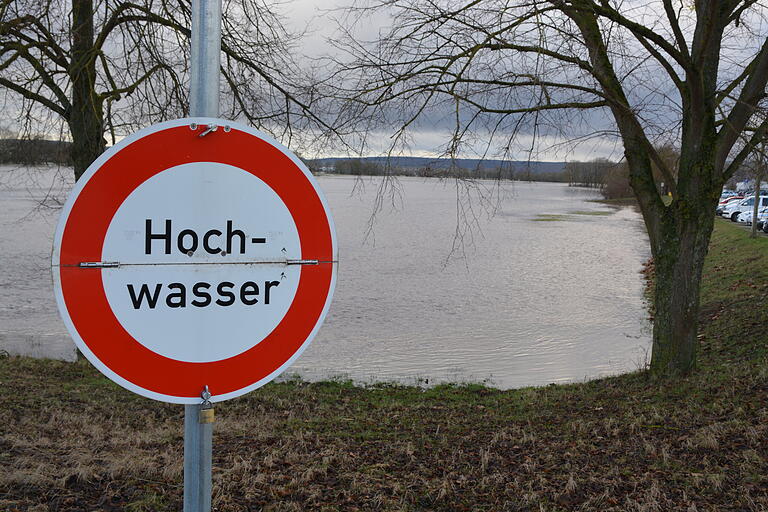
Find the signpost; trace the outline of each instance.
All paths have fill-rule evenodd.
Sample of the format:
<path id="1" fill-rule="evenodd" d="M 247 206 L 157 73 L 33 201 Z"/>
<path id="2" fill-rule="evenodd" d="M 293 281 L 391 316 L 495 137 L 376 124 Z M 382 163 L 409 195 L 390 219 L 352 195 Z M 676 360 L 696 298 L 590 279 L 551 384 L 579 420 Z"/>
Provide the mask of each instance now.
<path id="1" fill-rule="evenodd" d="M 336 242 L 329 210 L 312 177 L 301 161 L 271 138 L 250 128 L 213 118 L 190 118 L 159 124 L 132 135 L 103 154 L 78 181 L 61 214 L 54 241 L 53 268 L 56 297 L 63 320 L 81 352 L 108 377 L 129 390 L 156 400 L 200 406 L 202 393 L 207 389 L 212 403 L 239 396 L 272 380 L 298 357 L 316 333 L 328 309 L 335 282 Z M 199 426 L 197 410 L 193 422 Z"/>
<path id="2" fill-rule="evenodd" d="M 219 117 L 219 74 L 221 43 L 221 14 L 222 0 L 192 0 L 191 10 L 190 115 Z M 184 440 L 184 512 L 209 512 L 211 508 L 212 464 L 212 435 L 213 425 L 211 421 L 201 422 L 203 411 L 201 404 L 185 404 Z"/>
<path id="3" fill-rule="evenodd" d="M 291 364 L 309 344 L 327 314 L 336 280 L 337 244 L 328 206 L 307 167 L 276 140 L 249 127 L 217 118 L 221 0 L 193 0 L 191 117 L 151 126 L 124 139 L 101 155 L 80 178 L 63 208 L 55 236 L 52 262 L 55 293 L 61 316 L 80 351 L 104 374 L 125 388 L 152 399 L 185 405 L 184 512 L 210 511 L 211 504 L 211 468 L 212 404 L 242 395 L 271 381 Z"/>

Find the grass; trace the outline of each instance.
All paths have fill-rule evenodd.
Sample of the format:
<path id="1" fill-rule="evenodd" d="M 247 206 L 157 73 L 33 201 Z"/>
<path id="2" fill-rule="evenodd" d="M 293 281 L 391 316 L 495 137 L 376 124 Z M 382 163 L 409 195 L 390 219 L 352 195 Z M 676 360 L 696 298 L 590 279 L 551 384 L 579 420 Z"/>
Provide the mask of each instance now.
<path id="1" fill-rule="evenodd" d="M 579 510 L 636 511 L 768 511 L 768 374 L 767 354 L 768 238 L 750 240 L 745 231 L 725 222 L 717 222 L 704 278 L 700 369 L 686 379 L 656 380 L 641 372 L 579 384 L 501 391 L 477 385 L 422 388 L 393 385 L 357 387 L 348 382 L 307 383 L 298 380 L 271 384 L 244 397 L 217 406 L 214 442 L 214 509 L 221 511 L 556 511 Z M 0 510 L 40 511 L 121 510 L 181 510 L 183 407 L 142 399 L 109 382 L 86 362 L 69 363 L 8 357 L 0 360 L 2 422 L 0 426 Z M 763 308 L 744 307 L 762 301 Z"/>
<path id="2" fill-rule="evenodd" d="M 768 237 L 761 235 L 753 239 L 748 236 L 749 231 L 738 225 L 722 219 L 716 219 L 716 228 L 713 234 L 704 270 L 706 277 L 702 284 L 702 294 L 707 300 L 702 305 L 702 350 L 716 350 L 716 354 L 701 358 L 702 365 L 721 364 L 723 357 L 740 359 L 766 356 L 766 342 L 768 323 L 765 318 L 768 307 Z M 716 345 L 710 346 L 707 340 L 719 340 Z"/>

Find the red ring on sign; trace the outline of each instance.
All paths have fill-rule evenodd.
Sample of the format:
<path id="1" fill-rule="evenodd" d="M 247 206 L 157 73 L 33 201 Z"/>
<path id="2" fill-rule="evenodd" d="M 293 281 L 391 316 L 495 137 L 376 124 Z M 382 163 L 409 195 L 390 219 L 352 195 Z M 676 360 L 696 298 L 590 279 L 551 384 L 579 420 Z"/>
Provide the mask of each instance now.
<path id="1" fill-rule="evenodd" d="M 292 215 L 299 234 L 302 258 L 331 262 L 334 256 L 332 232 L 324 206 L 313 185 L 301 169 L 281 150 L 252 134 L 233 128 L 229 133 L 215 132 L 201 138 L 186 125 L 157 131 L 132 142 L 118 151 L 99 167 L 83 187 L 71 208 L 63 232 L 59 259 L 62 295 L 70 318 L 81 339 L 98 359 L 118 376 L 147 391 L 179 398 L 199 397 L 203 386 L 208 385 L 213 396 L 232 393 L 257 383 L 280 368 L 301 348 L 319 321 L 332 285 L 333 267 L 330 263 L 302 268 L 295 297 L 283 319 L 271 333 L 255 346 L 235 356 L 215 362 L 196 363 L 180 361 L 157 354 L 140 344 L 119 323 L 106 298 L 100 269 L 83 269 L 75 266 L 84 261 L 101 261 L 102 250 L 107 231 L 113 217 L 128 195 L 149 178 L 172 167 L 193 162 L 216 162 L 240 168 L 261 179 L 273 189 L 283 201 Z"/>

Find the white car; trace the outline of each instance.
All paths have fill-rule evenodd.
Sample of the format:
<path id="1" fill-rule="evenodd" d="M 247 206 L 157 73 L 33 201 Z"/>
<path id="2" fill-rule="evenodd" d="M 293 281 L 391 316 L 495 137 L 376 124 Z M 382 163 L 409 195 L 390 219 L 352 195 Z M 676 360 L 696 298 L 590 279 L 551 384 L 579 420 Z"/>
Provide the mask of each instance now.
<path id="1" fill-rule="evenodd" d="M 741 201 L 733 201 L 724 208 L 722 215 L 724 218 L 728 218 L 734 222 L 736 222 L 739 216 L 743 212 L 751 212 L 754 206 L 754 196 L 745 198 Z M 761 196 L 759 208 L 761 209 L 768 206 L 768 196 Z"/>
<path id="2" fill-rule="evenodd" d="M 768 234 L 768 208 L 758 211 L 757 222 L 757 228 L 762 230 Z"/>
<path id="3" fill-rule="evenodd" d="M 752 224 L 753 216 L 753 210 L 751 209 L 747 211 L 740 213 L 737 218 L 737 222 L 748 225 L 748 226 Z M 766 217 L 768 217 L 768 208 L 763 208 L 758 211 L 757 218 L 758 222 L 761 220 L 765 220 Z"/>
<path id="4" fill-rule="evenodd" d="M 716 214 L 722 216 L 725 208 L 730 205 L 734 205 L 745 198 L 742 196 L 732 196 L 721 200 L 716 208 Z"/>

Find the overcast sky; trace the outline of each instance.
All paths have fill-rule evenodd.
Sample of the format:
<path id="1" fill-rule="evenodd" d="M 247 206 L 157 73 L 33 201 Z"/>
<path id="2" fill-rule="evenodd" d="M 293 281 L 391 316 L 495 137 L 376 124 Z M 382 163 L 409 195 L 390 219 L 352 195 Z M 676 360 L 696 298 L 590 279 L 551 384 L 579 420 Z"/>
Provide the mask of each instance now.
<path id="1" fill-rule="evenodd" d="M 299 50 L 302 55 L 317 57 L 331 53 L 335 49 L 325 41 L 333 35 L 336 29 L 336 23 L 333 18 L 341 16 L 341 13 L 332 11 L 351 5 L 354 0 L 286 0 L 277 7 L 283 13 L 288 30 L 299 32 L 307 30 L 307 34 L 300 42 Z M 577 145 L 563 144 L 566 140 L 541 137 L 537 143 L 533 143 L 533 136 L 522 135 L 515 140 L 518 148 L 510 158 L 518 160 L 532 159 L 542 161 L 588 160 L 599 157 L 606 157 L 616 160 L 622 158 L 623 150 L 614 140 L 601 139 L 585 141 Z M 408 151 L 412 156 L 437 156 L 449 135 L 449 129 L 442 130 L 433 128 L 427 129 L 419 129 L 414 132 Z M 374 155 L 385 150 L 389 142 L 389 137 L 396 127 L 392 127 L 392 132 L 384 131 L 371 138 L 373 144 L 363 155 Z M 386 27 L 388 20 L 384 15 L 372 20 L 359 33 L 364 39 L 373 40 L 378 31 Z M 461 156 L 473 159 L 485 151 L 485 141 L 481 140 L 467 147 L 467 154 Z M 326 153 L 317 156 L 341 156 Z M 559 146 L 551 149 L 552 144 Z"/>
<path id="2" fill-rule="evenodd" d="M 318 57 L 335 51 L 325 40 L 334 35 L 337 28 L 334 17 L 341 17 L 344 13 L 336 11 L 352 4 L 356 0 L 283 0 L 279 2 L 270 3 L 281 13 L 289 31 L 294 32 L 307 32 L 304 38 L 298 40 L 294 60 L 298 62 L 309 62 L 308 57 Z M 531 134 L 524 131 L 515 140 L 509 159 L 522 160 L 530 159 L 544 161 L 589 160 L 598 157 L 605 157 L 615 160 L 622 158 L 623 148 L 613 139 L 606 138 L 585 140 L 577 144 L 567 144 L 565 139 L 539 136 L 535 141 Z M 413 133 L 406 153 L 415 156 L 439 156 L 449 137 L 451 116 L 440 112 L 432 112 Z M 590 113 L 579 125 L 561 124 L 567 128 L 575 127 L 575 131 L 583 131 L 612 129 L 612 123 L 606 120 L 605 113 Z M 379 154 L 389 146 L 391 136 L 398 127 L 393 126 L 388 130 L 384 130 L 369 137 L 369 147 L 363 154 L 367 156 Z M 385 30 L 389 22 L 387 16 L 380 15 L 357 30 L 357 35 L 366 40 L 375 40 L 379 30 Z M 488 138 L 481 135 L 474 141 L 466 145 L 460 157 L 473 158 L 485 153 L 489 159 L 496 156 L 495 152 L 486 153 Z M 342 156 L 318 149 L 314 151 L 306 151 L 307 156 Z M 501 143 L 501 139 L 493 142 Z"/>

